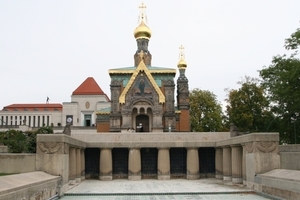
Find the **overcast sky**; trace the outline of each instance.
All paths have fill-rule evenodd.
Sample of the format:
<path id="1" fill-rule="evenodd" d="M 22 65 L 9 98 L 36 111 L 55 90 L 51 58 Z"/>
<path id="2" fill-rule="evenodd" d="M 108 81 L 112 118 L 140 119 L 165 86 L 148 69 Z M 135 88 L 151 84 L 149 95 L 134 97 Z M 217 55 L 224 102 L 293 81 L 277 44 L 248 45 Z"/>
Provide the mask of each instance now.
<path id="1" fill-rule="evenodd" d="M 4 106 L 15 103 L 45 103 L 48 95 L 51 103 L 60 103 L 70 101 L 72 92 L 88 77 L 94 77 L 97 82 L 104 92 L 110 97 L 110 78 L 108 74 L 108 69 L 115 68 L 133 66 L 133 55 L 138 47 L 132 33 L 138 24 L 139 6 L 143 1 L 131 0 L 35 0 L 0 0 L 0 110 Z M 188 77 L 190 90 L 196 88 L 213 92 L 221 103 L 226 97 L 225 88 L 235 89 L 240 87 L 235 83 L 245 76 L 258 77 L 258 71 L 271 63 L 272 56 L 284 53 L 284 39 L 289 37 L 300 25 L 300 0 L 294 0 L 169 0 L 149 0 L 144 2 L 147 7 L 146 12 L 148 20 L 148 25 L 152 31 L 152 36 L 149 43 L 149 49 L 152 55 L 152 65 L 162 67 L 177 68 L 179 49 L 181 43 L 185 48 L 185 57 L 188 64 L 186 75 Z"/>

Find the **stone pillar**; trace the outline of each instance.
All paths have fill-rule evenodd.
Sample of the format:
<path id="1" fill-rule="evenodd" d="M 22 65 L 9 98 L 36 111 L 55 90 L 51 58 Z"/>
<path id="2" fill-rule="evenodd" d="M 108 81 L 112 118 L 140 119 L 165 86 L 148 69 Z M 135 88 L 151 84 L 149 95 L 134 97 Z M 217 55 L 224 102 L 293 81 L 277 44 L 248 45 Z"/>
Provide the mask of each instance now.
<path id="1" fill-rule="evenodd" d="M 166 180 L 170 179 L 170 159 L 169 148 L 160 148 L 162 149 L 158 149 L 158 180 Z"/>
<path id="2" fill-rule="evenodd" d="M 226 146 L 222 147 L 223 149 L 223 180 L 226 181 L 231 181 L 232 179 L 232 173 L 231 169 L 232 171 L 231 162 L 231 150 L 230 146 Z"/>
<path id="3" fill-rule="evenodd" d="M 223 149 L 220 147 L 216 147 L 215 161 L 216 173 L 216 178 L 219 179 L 223 179 Z"/>
<path id="4" fill-rule="evenodd" d="M 82 148 L 80 152 L 81 154 L 81 181 L 85 180 L 85 150 L 83 149 Z"/>
<path id="5" fill-rule="evenodd" d="M 188 180 L 192 180 L 199 179 L 199 161 L 198 148 L 188 148 L 187 151 L 187 178 Z"/>
<path id="6" fill-rule="evenodd" d="M 133 148 L 129 150 L 128 165 L 128 179 L 131 180 L 141 180 L 141 158 L 140 149 L 134 148 Z"/>
<path id="7" fill-rule="evenodd" d="M 274 169 L 280 169 L 280 156 L 278 155 L 279 147 L 279 134 L 270 135 L 273 133 L 268 133 L 264 134 L 256 134 L 256 141 L 245 142 L 246 154 L 246 181 L 247 187 L 252 189 L 258 187 L 259 189 L 259 184 L 256 183 L 256 175 L 259 174 L 265 173 Z M 260 141 L 268 137 L 269 141 Z"/>
<path id="8" fill-rule="evenodd" d="M 243 185 L 247 185 L 246 180 L 246 150 L 245 143 L 243 143 L 242 146 L 242 173 L 243 181 Z"/>
<path id="9" fill-rule="evenodd" d="M 232 182 L 235 183 L 243 183 L 242 172 L 242 148 L 241 146 L 237 144 L 238 145 L 231 145 L 231 149 L 232 167 Z"/>
<path id="10" fill-rule="evenodd" d="M 69 181 L 75 182 L 76 176 L 76 149 L 74 147 L 70 147 L 69 152 Z"/>
<path id="11" fill-rule="evenodd" d="M 81 155 L 80 150 L 78 147 L 76 150 L 76 181 L 78 184 L 81 180 Z"/>
<path id="12" fill-rule="evenodd" d="M 99 179 L 102 180 L 112 180 L 112 153 L 111 149 L 105 148 L 100 150 L 100 171 Z"/>

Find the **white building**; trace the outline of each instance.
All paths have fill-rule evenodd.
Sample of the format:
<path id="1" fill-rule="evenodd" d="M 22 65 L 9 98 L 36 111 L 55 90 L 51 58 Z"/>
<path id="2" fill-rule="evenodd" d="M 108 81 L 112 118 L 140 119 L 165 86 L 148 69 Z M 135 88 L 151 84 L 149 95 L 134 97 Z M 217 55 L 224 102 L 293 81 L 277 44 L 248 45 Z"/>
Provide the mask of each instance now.
<path id="1" fill-rule="evenodd" d="M 67 118 L 71 118 L 73 126 L 96 126 L 96 112 L 101 109 L 110 108 L 110 100 L 106 94 L 102 90 L 96 82 L 93 77 L 88 77 L 78 88 L 74 90 L 71 96 L 71 102 L 55 103 L 40 103 L 18 104 L 12 104 L 4 107 L 0 112 L 0 127 L 4 128 L 17 127 L 21 125 L 26 125 L 30 127 L 55 126 L 65 126 Z"/>

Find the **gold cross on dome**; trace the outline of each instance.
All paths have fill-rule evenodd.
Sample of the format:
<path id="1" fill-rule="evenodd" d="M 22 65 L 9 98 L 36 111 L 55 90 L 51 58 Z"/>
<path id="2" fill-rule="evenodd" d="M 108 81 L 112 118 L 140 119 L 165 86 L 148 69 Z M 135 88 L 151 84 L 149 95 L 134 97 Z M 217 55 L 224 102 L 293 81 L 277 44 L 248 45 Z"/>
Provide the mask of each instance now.
<path id="1" fill-rule="evenodd" d="M 179 56 L 180 54 L 180 59 L 184 59 L 185 55 L 184 57 L 184 49 L 183 45 L 180 45 L 179 49 L 180 51 Z"/>
<path id="2" fill-rule="evenodd" d="M 139 6 L 140 12 L 140 17 L 139 15 L 140 20 L 139 18 L 140 22 L 144 21 L 145 22 L 144 20 L 146 20 L 146 13 L 145 15 L 146 11 L 145 13 L 146 7 L 147 6 L 143 3 Z"/>

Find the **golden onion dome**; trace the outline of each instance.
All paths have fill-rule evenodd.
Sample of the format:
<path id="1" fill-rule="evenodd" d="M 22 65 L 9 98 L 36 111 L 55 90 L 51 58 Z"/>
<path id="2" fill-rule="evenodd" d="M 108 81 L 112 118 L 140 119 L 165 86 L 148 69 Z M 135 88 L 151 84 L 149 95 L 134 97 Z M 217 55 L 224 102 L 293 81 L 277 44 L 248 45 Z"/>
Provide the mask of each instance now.
<path id="1" fill-rule="evenodd" d="M 144 38 L 149 40 L 151 37 L 151 31 L 149 27 L 147 26 L 145 22 L 147 21 L 146 13 L 145 12 L 146 7 L 143 2 L 139 7 L 140 11 L 139 20 L 140 24 L 136 28 L 134 31 L 134 35 L 135 39 L 137 39 Z"/>
<path id="2" fill-rule="evenodd" d="M 185 69 L 187 66 L 187 64 L 184 58 L 185 57 L 184 54 L 184 48 L 182 45 L 179 47 L 180 51 L 179 55 L 180 59 L 177 65 L 178 68 L 181 69 Z"/>
<path id="3" fill-rule="evenodd" d="M 179 69 L 183 69 L 187 67 L 187 65 L 186 61 L 182 58 L 181 58 L 177 65 L 177 66 Z"/>
<path id="4" fill-rule="evenodd" d="M 151 37 L 151 31 L 149 27 L 143 22 L 145 21 L 141 21 L 140 25 L 137 27 L 136 28 L 134 31 L 134 35 L 135 39 L 145 38 L 149 40 Z"/>

